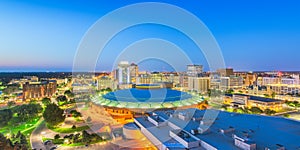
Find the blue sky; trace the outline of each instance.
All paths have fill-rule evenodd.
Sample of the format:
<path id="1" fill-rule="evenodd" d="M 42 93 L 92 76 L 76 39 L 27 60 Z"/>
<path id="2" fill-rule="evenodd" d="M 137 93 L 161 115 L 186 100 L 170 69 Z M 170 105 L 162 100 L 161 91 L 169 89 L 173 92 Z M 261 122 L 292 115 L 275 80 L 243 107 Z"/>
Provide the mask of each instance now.
<path id="1" fill-rule="evenodd" d="M 232 67 L 236 70 L 254 71 L 265 70 L 272 70 L 295 71 L 300 70 L 300 9 L 300 1 L 296 0 L 280 0 L 271 2 L 267 0 L 230 0 L 226 1 L 222 0 L 182 0 L 174 1 L 163 0 L 154 2 L 161 2 L 173 4 L 189 11 L 201 19 L 210 30 L 218 42 L 223 54 L 225 61 L 227 67 Z M 139 2 L 146 2 L 148 1 L 128 0 L 104 0 L 92 1 L 76 0 L 72 1 L 54 0 L 49 1 L 31 0 L 26 1 L 4 0 L 0 2 L 0 71 L 71 71 L 74 57 L 76 53 L 76 49 L 85 33 L 97 20 L 107 13 L 120 7 Z M 140 25 L 126 30 L 112 40 L 111 45 L 111 49 L 107 49 L 105 57 L 98 60 L 97 70 L 110 70 L 111 66 L 111 61 L 110 57 L 114 58 L 115 54 L 119 52 L 118 45 L 123 45 L 122 49 L 130 41 L 152 37 L 166 39 L 175 43 L 180 42 L 186 43 L 183 46 L 186 53 L 192 53 L 191 49 L 196 49 L 195 45 L 191 44 L 186 38 L 176 31 L 159 25 Z M 155 62 L 151 59 L 151 63 L 143 62 L 143 69 L 154 70 L 165 70 L 168 65 L 164 66 L 164 62 Z M 203 64 L 208 68 L 205 58 L 200 54 L 192 61 Z M 127 40 L 117 40 L 118 38 Z M 150 63 L 152 67 L 148 67 Z"/>

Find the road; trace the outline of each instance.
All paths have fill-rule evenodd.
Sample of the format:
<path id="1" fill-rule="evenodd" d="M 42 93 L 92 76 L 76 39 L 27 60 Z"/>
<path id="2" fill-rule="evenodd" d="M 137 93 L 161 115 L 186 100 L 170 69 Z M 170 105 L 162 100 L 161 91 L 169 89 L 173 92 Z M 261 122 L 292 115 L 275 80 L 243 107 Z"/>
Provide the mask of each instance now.
<path id="1" fill-rule="evenodd" d="M 32 133 L 30 137 L 30 140 L 31 146 L 33 149 L 42 150 L 46 150 L 46 148 L 43 143 L 41 133 L 44 129 L 45 127 L 45 122 L 42 122 Z"/>
<path id="2" fill-rule="evenodd" d="M 32 133 L 30 137 L 30 141 L 31 145 L 32 148 L 38 150 L 48 150 L 56 145 L 53 144 L 50 144 L 45 146 L 43 142 L 42 137 L 53 138 L 57 133 L 47 128 L 45 123 L 43 119 L 40 120 L 43 121 Z M 59 134 L 62 136 L 67 135 L 65 134 Z"/>

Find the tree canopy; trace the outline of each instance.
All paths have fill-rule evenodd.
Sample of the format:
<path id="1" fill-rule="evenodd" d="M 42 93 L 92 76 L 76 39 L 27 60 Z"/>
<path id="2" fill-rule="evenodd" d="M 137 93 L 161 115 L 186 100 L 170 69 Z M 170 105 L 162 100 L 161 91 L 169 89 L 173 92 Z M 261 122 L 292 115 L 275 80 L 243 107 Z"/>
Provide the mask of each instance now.
<path id="1" fill-rule="evenodd" d="M 42 108 L 40 104 L 37 104 L 31 103 L 29 104 L 25 104 L 18 106 L 17 106 L 12 109 L 14 113 L 16 113 L 19 118 L 23 121 L 28 120 L 26 119 L 31 119 L 37 116 L 38 116 L 38 114 L 42 112 Z"/>
<path id="2" fill-rule="evenodd" d="M 61 123 L 65 120 L 64 110 L 60 108 L 56 104 L 52 103 L 48 105 L 47 106 L 43 114 L 43 116 L 45 120 L 49 125 L 54 126 L 55 126 Z"/>
<path id="3" fill-rule="evenodd" d="M 9 109 L 3 109 L 5 110 L 0 110 L 0 127 L 7 125 L 7 123 L 11 120 L 13 116 L 13 112 Z"/>
<path id="4" fill-rule="evenodd" d="M 46 106 L 50 104 L 51 104 L 51 99 L 47 97 L 46 97 L 42 99 L 42 103 L 45 107 Z"/>

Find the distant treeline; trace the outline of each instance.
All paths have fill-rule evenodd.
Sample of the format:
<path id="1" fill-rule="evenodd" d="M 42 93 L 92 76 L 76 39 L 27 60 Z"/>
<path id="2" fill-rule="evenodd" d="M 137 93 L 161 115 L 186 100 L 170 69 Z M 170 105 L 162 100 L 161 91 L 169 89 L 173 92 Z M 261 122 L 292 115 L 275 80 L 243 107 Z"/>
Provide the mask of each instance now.
<path id="1" fill-rule="evenodd" d="M 77 73 L 69 72 L 0 72 L 0 81 L 4 83 L 5 84 L 9 83 L 12 79 L 20 79 L 24 77 L 25 76 L 36 76 L 40 78 L 67 78 L 72 76 L 73 74 L 74 76 L 81 75 L 91 75 L 95 76 L 102 75 L 107 75 L 110 73 L 100 72 L 87 72 L 89 73 L 83 72 L 75 72 Z"/>
<path id="2" fill-rule="evenodd" d="M 5 84 L 9 82 L 13 79 L 20 79 L 24 77 L 25 76 L 36 76 L 40 78 L 63 78 L 70 77 L 72 74 L 72 72 L 2 72 L 4 73 L 0 73 L 0 81 L 1 81 Z"/>

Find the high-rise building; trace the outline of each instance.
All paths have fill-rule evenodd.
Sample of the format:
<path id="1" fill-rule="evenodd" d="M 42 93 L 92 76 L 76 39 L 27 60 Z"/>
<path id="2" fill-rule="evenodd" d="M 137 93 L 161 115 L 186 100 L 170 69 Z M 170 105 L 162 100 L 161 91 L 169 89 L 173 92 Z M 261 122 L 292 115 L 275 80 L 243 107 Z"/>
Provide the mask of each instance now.
<path id="1" fill-rule="evenodd" d="M 194 65 L 187 65 L 187 75 L 190 77 L 198 77 L 203 71 L 203 66 L 202 65 L 198 65 L 192 64 Z"/>
<path id="2" fill-rule="evenodd" d="M 239 76 L 231 76 L 229 77 L 221 77 L 220 80 L 220 89 L 224 90 L 231 89 L 237 89 L 242 88 L 243 84 L 243 78 Z"/>
<path id="3" fill-rule="evenodd" d="M 137 82 L 138 72 L 139 72 L 138 65 L 133 63 L 131 64 L 130 65 L 130 73 L 131 83 L 136 83 Z"/>
<path id="4" fill-rule="evenodd" d="M 210 77 L 188 77 L 188 90 L 195 91 L 199 93 L 204 93 L 208 91 L 209 88 L 210 90 Z"/>
<path id="5" fill-rule="evenodd" d="M 231 68 L 228 68 L 224 69 L 219 69 L 218 68 L 217 73 L 219 73 L 221 77 L 228 77 L 234 75 L 233 69 Z"/>
<path id="6" fill-rule="evenodd" d="M 128 61 L 121 61 L 118 65 L 117 71 L 116 75 L 117 73 L 117 79 L 119 84 L 127 84 L 131 83 L 130 72 L 130 66 Z"/>

